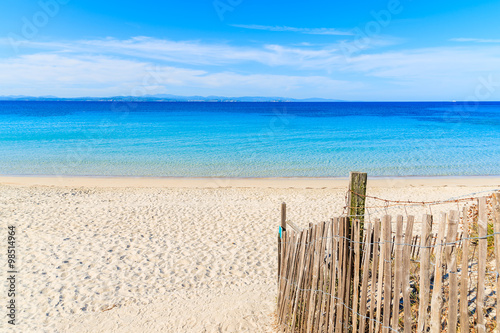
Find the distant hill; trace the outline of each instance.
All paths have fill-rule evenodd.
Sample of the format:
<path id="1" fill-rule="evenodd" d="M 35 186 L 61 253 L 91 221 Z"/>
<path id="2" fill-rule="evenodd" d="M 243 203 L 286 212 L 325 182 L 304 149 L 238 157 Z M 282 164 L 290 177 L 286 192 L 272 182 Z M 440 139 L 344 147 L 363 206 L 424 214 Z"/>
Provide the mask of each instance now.
<path id="1" fill-rule="evenodd" d="M 166 94 L 158 94 L 154 95 L 134 96 L 91 97 L 62 98 L 55 96 L 41 96 L 37 97 L 20 95 L 10 96 L 0 96 L 0 100 L 7 101 L 80 101 L 146 101 L 185 102 L 338 102 L 342 100 L 315 98 L 299 99 L 279 97 L 265 97 L 253 96 L 235 97 L 213 96 L 182 96 Z"/>

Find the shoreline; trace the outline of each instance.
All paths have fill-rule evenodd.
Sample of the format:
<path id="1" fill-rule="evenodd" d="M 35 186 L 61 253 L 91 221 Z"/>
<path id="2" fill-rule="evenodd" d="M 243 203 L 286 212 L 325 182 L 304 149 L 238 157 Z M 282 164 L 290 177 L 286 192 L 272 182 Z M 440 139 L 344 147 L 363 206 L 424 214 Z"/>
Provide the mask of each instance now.
<path id="1" fill-rule="evenodd" d="M 115 187 L 122 188 L 129 187 L 152 188 L 281 188 L 313 188 L 317 189 L 330 188 L 345 188 L 348 184 L 348 177 L 301 177 L 237 178 L 197 177 L 136 177 L 92 176 L 0 176 L 0 185 L 27 186 L 49 186 L 72 187 Z M 500 187 L 500 176 L 400 176 L 396 177 L 368 176 L 368 187 L 408 187 L 431 186 L 441 187 L 446 186 L 467 187 L 471 186 L 478 187 Z"/>

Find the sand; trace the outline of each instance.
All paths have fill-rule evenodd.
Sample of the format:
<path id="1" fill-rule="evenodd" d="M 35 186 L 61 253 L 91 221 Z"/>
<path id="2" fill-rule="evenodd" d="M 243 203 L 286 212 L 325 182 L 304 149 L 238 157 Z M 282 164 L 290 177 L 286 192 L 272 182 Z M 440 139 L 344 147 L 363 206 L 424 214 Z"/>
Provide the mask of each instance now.
<path id="1" fill-rule="evenodd" d="M 277 249 L 276 238 L 280 215 L 280 202 L 288 204 L 288 218 L 301 227 L 342 214 L 348 179 L 272 179 L 96 178 L 0 177 L 0 210 L 1 232 L 5 235 L 8 224 L 17 226 L 19 264 L 18 285 L 18 326 L 12 328 L 2 314 L 0 331 L 35 332 L 273 332 L 274 312 L 276 299 Z M 418 201 L 440 200 L 475 193 L 483 195 L 500 188 L 500 177 L 474 177 L 470 178 L 419 178 L 369 179 L 368 194 L 385 198 Z M 369 199 L 370 219 L 388 213 L 412 213 L 419 218 L 422 214 L 457 208 L 457 203 L 436 206 L 418 205 L 403 210 L 397 207 L 381 208 L 378 201 Z M 2 282 L 6 279 L 5 249 L 1 251 Z M 6 293 L 4 282 L 1 292 L 3 298 Z"/>

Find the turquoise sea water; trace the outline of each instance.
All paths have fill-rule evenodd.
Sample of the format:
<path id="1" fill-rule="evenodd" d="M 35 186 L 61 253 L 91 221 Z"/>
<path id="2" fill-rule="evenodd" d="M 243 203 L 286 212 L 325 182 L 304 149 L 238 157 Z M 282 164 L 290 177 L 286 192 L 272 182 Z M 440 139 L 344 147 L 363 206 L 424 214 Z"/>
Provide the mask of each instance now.
<path id="1" fill-rule="evenodd" d="M 500 103 L 463 104 L 459 103 L 201 103 L 162 102 L 146 103 L 81 102 L 0 102 L 0 174 L 9 175 L 154 176 L 287 177 L 347 176 L 351 170 L 365 171 L 374 176 L 432 176 L 500 175 Z"/>

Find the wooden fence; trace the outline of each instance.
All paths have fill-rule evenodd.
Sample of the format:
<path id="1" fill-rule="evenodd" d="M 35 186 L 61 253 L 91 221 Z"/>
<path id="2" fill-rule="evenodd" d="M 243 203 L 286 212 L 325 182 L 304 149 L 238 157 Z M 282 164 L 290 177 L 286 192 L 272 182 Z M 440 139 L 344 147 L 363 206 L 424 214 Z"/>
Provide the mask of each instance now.
<path id="1" fill-rule="evenodd" d="M 436 218 L 425 214 L 420 222 L 412 216 L 385 216 L 380 220 L 362 222 L 343 217 L 313 225 L 302 230 L 288 221 L 286 229 L 280 228 L 279 246 L 278 299 L 277 310 L 279 330 L 283 332 L 428 332 L 494 332 L 497 328 L 496 314 L 500 314 L 500 303 L 498 299 L 500 284 L 498 273 L 500 266 L 500 193 L 487 198 L 479 198 L 476 212 L 464 208 L 463 212 L 451 211 Z"/>

